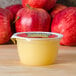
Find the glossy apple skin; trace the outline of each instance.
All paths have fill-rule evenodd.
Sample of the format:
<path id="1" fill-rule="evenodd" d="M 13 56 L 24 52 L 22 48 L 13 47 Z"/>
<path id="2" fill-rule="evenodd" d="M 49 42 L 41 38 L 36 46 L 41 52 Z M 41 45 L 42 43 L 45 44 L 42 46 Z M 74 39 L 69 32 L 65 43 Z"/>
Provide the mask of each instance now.
<path id="1" fill-rule="evenodd" d="M 15 33 L 16 32 L 15 28 L 15 24 L 13 22 L 15 19 L 16 13 L 22 8 L 23 8 L 21 4 L 15 4 L 13 5 L 7 6 L 6 9 L 10 11 L 12 13 L 13 17 L 13 19 L 11 23 L 12 32 Z"/>
<path id="2" fill-rule="evenodd" d="M 7 10 L 0 8 L 0 44 L 2 44 L 7 43 L 10 39 L 11 34 L 12 35 L 10 22 L 11 20 L 11 18 L 8 12 L 7 11 Z M 8 13 L 8 14 L 7 15 L 7 13 Z"/>
<path id="3" fill-rule="evenodd" d="M 51 13 L 50 14 L 53 19 L 55 15 L 66 8 L 67 8 L 67 6 L 60 4 L 56 4 L 52 9 Z"/>
<path id="4" fill-rule="evenodd" d="M 0 8 L 0 12 L 6 13 L 8 18 L 9 18 L 10 22 L 14 21 L 13 20 L 13 16 L 12 14 L 9 10 L 1 8 Z"/>
<path id="5" fill-rule="evenodd" d="M 23 7 L 27 7 L 26 6 L 28 3 L 31 7 L 38 8 L 43 8 L 47 10 L 49 10 L 55 5 L 57 0 L 22 0 L 22 3 Z"/>
<path id="6" fill-rule="evenodd" d="M 23 7 L 22 6 L 21 4 L 14 4 L 16 5 L 11 5 L 6 7 L 6 9 L 7 9 L 13 14 L 13 18 L 15 18 L 16 14 L 18 11 L 19 10 Z"/>
<path id="7" fill-rule="evenodd" d="M 16 32 L 22 32 L 35 31 L 49 31 L 50 29 L 50 24 L 51 18 L 49 14 L 43 9 L 35 8 L 21 8 L 23 9 L 19 10 L 16 16 L 16 20 L 18 16 L 19 17 L 20 17 L 16 22 L 15 28 L 16 26 Z"/>
<path id="8" fill-rule="evenodd" d="M 54 32 L 60 33 L 63 34 L 63 38 L 61 40 L 60 44 L 63 45 L 74 46 L 72 45 L 76 46 L 76 7 L 70 7 L 68 8 L 67 8 L 56 15 L 53 20 L 51 27 L 51 31 Z"/>
<path id="9" fill-rule="evenodd" d="M 55 5 L 57 0 L 47 0 L 47 1 L 44 6 L 43 8 L 48 11 L 49 10 L 51 10 Z"/>

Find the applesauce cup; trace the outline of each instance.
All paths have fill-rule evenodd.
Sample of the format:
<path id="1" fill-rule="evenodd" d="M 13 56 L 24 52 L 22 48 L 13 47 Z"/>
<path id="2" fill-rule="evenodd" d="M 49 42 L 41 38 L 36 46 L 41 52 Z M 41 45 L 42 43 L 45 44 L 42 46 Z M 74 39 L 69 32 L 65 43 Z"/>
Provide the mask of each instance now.
<path id="1" fill-rule="evenodd" d="M 18 53 L 20 60 L 20 62 L 26 65 L 31 65 L 35 66 L 48 65 L 55 63 L 55 61 L 57 57 L 58 53 L 58 49 L 60 41 L 60 40 L 63 36 L 61 34 L 49 32 L 19 32 L 21 33 L 16 33 L 10 38 L 15 39 L 16 39 L 17 43 Z"/>

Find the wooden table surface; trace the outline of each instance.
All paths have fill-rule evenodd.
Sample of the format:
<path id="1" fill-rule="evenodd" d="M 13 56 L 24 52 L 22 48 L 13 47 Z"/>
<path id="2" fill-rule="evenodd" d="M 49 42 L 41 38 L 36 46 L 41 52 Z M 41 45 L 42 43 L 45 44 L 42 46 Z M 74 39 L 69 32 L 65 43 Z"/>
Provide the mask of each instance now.
<path id="1" fill-rule="evenodd" d="M 76 47 L 62 46 L 60 46 L 58 57 L 56 63 L 54 65 L 44 66 L 35 67 L 31 66 L 27 66 L 20 64 L 17 53 L 17 49 L 16 45 L 0 45 L 0 76 L 76 76 Z"/>

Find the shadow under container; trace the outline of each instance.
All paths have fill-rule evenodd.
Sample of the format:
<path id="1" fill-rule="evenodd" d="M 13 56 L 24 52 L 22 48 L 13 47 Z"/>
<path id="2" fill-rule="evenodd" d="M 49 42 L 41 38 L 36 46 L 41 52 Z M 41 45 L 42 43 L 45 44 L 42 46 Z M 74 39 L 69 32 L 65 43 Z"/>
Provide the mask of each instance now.
<path id="1" fill-rule="evenodd" d="M 22 64 L 36 66 L 50 65 L 54 63 L 55 63 L 58 53 L 58 49 L 60 41 L 60 40 L 62 37 L 62 35 L 57 33 L 47 32 L 19 32 L 21 33 L 16 33 L 10 38 L 18 40 L 17 41 L 18 54 L 20 59 L 20 61 Z"/>

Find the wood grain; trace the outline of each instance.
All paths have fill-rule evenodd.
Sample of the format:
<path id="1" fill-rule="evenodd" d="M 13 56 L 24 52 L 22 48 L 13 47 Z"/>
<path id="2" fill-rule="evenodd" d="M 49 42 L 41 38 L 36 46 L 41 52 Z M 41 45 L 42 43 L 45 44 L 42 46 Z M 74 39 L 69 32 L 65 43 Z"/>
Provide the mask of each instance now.
<path id="1" fill-rule="evenodd" d="M 34 66 L 26 66 L 22 64 L 20 64 L 19 59 L 17 53 L 17 49 L 16 45 L 0 45 L 0 76 L 76 76 L 76 47 L 61 46 L 60 47 L 58 57 L 56 63 L 52 65 L 46 66 L 32 67 Z"/>

